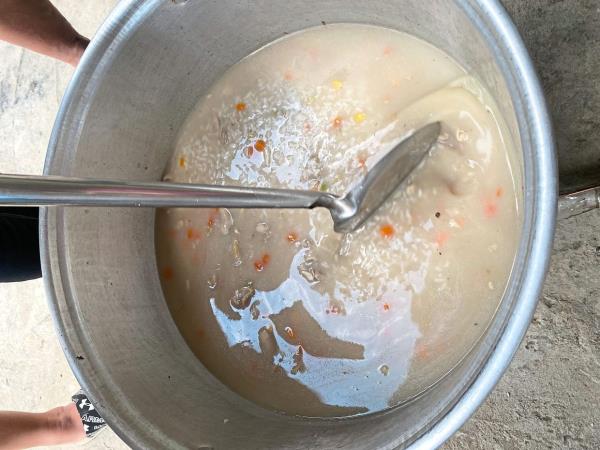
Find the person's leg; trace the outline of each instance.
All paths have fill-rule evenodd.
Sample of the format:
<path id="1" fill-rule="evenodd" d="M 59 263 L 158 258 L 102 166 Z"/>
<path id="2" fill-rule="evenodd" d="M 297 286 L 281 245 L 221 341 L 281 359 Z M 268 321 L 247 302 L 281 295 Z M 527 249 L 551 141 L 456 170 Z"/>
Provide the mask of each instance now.
<path id="1" fill-rule="evenodd" d="M 28 280 L 41 277 L 41 272 L 39 246 L 39 233 L 38 229 L 39 217 L 39 208 L 0 207 L 0 282 L 12 282 Z"/>

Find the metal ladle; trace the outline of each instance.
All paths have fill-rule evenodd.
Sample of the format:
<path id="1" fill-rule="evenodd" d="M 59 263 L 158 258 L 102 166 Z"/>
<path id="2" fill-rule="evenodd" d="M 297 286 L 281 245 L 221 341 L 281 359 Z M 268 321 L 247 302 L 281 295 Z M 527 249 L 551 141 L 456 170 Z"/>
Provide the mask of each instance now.
<path id="1" fill-rule="evenodd" d="M 139 182 L 44 176 L 14 175 L 0 175 L 0 205 L 27 206 L 91 206 L 114 207 L 215 207 L 238 208 L 327 208 L 331 214 L 336 232 L 344 233 L 353 231 L 368 219 L 421 162 L 439 136 L 441 126 L 437 122 L 422 127 L 400 142 L 371 168 L 363 179 L 341 197 L 327 192 L 281 189 L 169 183 L 165 182 Z"/>

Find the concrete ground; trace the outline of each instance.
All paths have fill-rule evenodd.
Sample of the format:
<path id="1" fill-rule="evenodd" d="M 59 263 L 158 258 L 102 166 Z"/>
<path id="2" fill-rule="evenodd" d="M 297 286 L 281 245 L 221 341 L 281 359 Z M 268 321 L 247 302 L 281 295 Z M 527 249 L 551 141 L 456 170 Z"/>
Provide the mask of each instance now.
<path id="1" fill-rule="evenodd" d="M 445 445 L 447 449 L 577 448 L 599 449 L 600 443 L 600 211 L 559 223 L 555 244 L 552 265 L 535 317 L 512 365 L 492 395 L 471 420 Z M 600 3 L 596 0 L 504 0 L 505 4 L 515 19 L 538 66 L 553 116 L 559 144 L 561 185 L 564 190 L 600 180 Z M 38 281 L 0 286 L 0 409 L 41 411 L 66 402 L 78 387 L 58 345 L 45 301 L 42 283 Z M 69 67 L 0 42 L 0 172 L 40 173 L 50 132 L 61 97 L 72 73 Z M 83 34 L 91 36 L 117 0 L 55 0 L 56 4 Z M 111 431 L 105 431 L 86 447 L 116 449 L 127 448 Z"/>

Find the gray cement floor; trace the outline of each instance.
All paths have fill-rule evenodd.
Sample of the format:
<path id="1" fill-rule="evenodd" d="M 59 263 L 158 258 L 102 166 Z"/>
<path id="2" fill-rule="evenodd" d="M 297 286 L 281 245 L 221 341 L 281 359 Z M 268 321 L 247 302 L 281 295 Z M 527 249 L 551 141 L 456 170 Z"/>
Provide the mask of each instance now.
<path id="1" fill-rule="evenodd" d="M 476 414 L 446 445 L 446 449 L 580 448 L 599 449 L 600 442 L 600 213 L 596 212 L 560 223 L 558 227 L 551 270 L 535 317 L 512 365 L 492 395 Z M 539 68 L 551 109 L 558 138 L 562 189 L 586 185 L 600 178 L 600 0 L 505 0 L 505 5 L 514 17 Z M 55 338 L 41 281 L 0 286 L 0 409 L 43 410 L 66 402 L 78 388 Z M 72 73 L 72 68 L 0 42 L 0 172 L 40 173 L 50 132 L 61 97 Z M 117 0 L 55 0 L 56 4 L 83 34 L 92 35 Z M 127 448 L 112 432 L 106 431 L 89 444 L 88 448 L 122 449 Z"/>

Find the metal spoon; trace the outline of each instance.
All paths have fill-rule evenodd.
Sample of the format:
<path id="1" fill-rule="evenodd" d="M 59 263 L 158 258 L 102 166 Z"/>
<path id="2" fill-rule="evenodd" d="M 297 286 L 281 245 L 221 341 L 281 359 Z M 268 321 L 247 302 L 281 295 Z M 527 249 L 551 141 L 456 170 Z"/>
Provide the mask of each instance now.
<path id="1" fill-rule="evenodd" d="M 305 208 L 326 207 L 330 212 L 336 232 L 344 233 L 353 231 L 364 223 L 421 162 L 439 136 L 441 127 L 439 123 L 432 123 L 418 130 L 399 143 L 370 169 L 364 178 L 341 197 L 330 193 L 300 190 L 184 184 L 161 182 L 134 182 L 46 176 L 0 175 L 0 205 L 34 206 L 167 207 L 216 207 L 239 208 Z"/>

